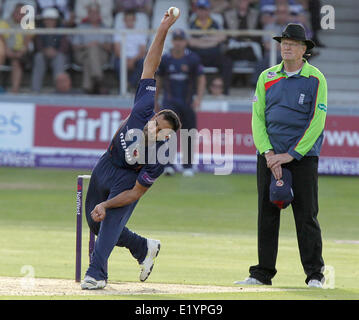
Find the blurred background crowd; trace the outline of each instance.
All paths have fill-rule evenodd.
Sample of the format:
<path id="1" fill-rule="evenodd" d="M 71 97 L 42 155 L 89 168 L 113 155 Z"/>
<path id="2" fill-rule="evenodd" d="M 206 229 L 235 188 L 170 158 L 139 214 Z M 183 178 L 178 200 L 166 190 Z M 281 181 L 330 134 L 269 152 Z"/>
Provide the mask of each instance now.
<path id="1" fill-rule="evenodd" d="M 306 29 L 307 37 L 313 40 L 319 47 L 323 46 L 317 35 L 320 28 L 320 0 L 183 0 L 177 1 L 157 0 L 0 0 L 0 28 L 21 29 L 20 23 L 25 14 L 21 9 L 25 5 L 31 5 L 35 10 L 35 28 L 69 28 L 88 29 L 94 32 L 71 35 L 51 34 L 28 35 L 0 32 L 0 92 L 18 93 L 24 92 L 37 94 L 42 92 L 64 94 L 118 94 L 121 62 L 121 58 L 126 59 L 128 74 L 128 90 L 134 91 L 141 73 L 144 56 L 153 36 L 142 32 L 132 33 L 126 38 L 125 57 L 121 57 L 121 47 L 122 37 L 118 34 L 112 35 L 96 32 L 100 28 L 143 30 L 156 29 L 166 8 L 175 5 L 181 9 L 181 23 L 177 26 L 184 30 L 185 46 L 199 55 L 208 81 L 206 90 L 215 96 L 231 95 L 231 88 L 244 86 L 253 88 L 260 72 L 269 66 L 269 55 L 271 36 L 233 36 L 220 33 L 211 33 L 207 35 L 189 35 L 188 30 L 270 30 L 280 35 L 286 23 L 293 22 L 301 23 Z M 279 47 L 277 53 L 280 62 Z"/>

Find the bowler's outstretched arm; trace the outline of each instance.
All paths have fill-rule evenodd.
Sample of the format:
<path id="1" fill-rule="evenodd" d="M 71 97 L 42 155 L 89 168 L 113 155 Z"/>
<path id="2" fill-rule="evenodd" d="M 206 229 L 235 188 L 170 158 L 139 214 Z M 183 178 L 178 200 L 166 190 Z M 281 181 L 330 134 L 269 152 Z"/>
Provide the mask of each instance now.
<path id="1" fill-rule="evenodd" d="M 179 14 L 176 18 L 171 11 L 171 15 L 167 12 L 166 12 L 157 31 L 154 39 L 152 43 L 144 61 L 143 71 L 142 74 L 141 79 L 151 79 L 155 77 L 155 74 L 159 66 L 161 59 L 163 51 L 164 44 L 168 31 L 178 18 Z"/>

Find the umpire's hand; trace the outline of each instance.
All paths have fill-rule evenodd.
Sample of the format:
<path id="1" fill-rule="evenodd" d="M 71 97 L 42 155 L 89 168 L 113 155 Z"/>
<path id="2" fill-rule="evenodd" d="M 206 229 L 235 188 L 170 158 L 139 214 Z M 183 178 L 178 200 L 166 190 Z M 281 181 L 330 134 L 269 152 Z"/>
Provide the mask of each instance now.
<path id="1" fill-rule="evenodd" d="M 275 179 L 277 180 L 281 179 L 282 175 L 282 169 L 281 165 L 273 166 L 269 165 L 271 164 L 271 160 L 275 155 L 274 151 L 269 151 L 265 156 L 267 163 L 267 167 L 270 168 Z"/>
<path id="2" fill-rule="evenodd" d="M 106 214 L 106 210 L 103 203 L 101 203 L 97 205 L 96 206 L 92 212 L 91 211 L 91 216 L 94 221 L 96 222 L 100 222 L 105 219 Z"/>
<path id="3" fill-rule="evenodd" d="M 287 153 L 284 153 L 280 154 L 270 154 L 266 157 L 267 163 L 267 167 L 271 169 L 274 176 L 277 180 L 281 178 L 282 174 L 281 165 L 287 163 L 291 162 L 294 158 L 290 155 Z"/>

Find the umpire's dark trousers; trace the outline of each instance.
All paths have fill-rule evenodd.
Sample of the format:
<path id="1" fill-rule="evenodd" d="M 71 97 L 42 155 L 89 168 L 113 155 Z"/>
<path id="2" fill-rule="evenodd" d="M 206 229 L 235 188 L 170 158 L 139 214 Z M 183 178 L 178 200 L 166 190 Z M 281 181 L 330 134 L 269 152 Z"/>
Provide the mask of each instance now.
<path id="1" fill-rule="evenodd" d="M 312 279 L 322 280 L 324 263 L 322 256 L 322 242 L 320 226 L 317 219 L 318 211 L 318 157 L 309 157 L 304 157 L 299 161 L 295 159 L 291 162 L 282 166 L 290 170 L 292 174 L 292 187 L 294 195 L 294 199 L 291 203 L 294 215 L 300 256 L 305 273 L 307 277 L 305 281 L 307 283 Z M 258 200 L 258 254 L 259 264 L 255 266 L 251 266 L 249 270 L 250 276 L 255 278 L 265 284 L 271 285 L 271 280 L 275 275 L 277 271 L 275 267 L 278 249 L 278 243 L 280 220 L 280 209 L 270 202 L 269 197 L 269 188 L 271 180 L 271 171 L 267 166 L 265 156 L 259 155 L 257 159 L 257 178 Z"/>

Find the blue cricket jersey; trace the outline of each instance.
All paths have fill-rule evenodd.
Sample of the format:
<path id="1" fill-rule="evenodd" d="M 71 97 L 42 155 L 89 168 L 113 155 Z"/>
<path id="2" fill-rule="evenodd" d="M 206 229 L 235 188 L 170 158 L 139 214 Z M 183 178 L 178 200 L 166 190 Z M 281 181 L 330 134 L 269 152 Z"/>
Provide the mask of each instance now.
<path id="1" fill-rule="evenodd" d="M 112 162 L 115 166 L 131 170 L 138 172 L 138 176 L 137 181 L 142 185 L 149 188 L 154 182 L 163 172 L 164 166 L 156 161 L 154 164 L 148 164 L 148 147 L 142 149 L 138 147 L 143 141 L 137 141 L 137 135 L 132 135 L 133 129 L 137 129 L 142 130 L 147 123 L 154 115 L 154 102 L 156 87 L 156 83 L 155 79 L 141 79 L 138 86 L 135 97 L 134 106 L 130 114 L 123 122 L 115 134 L 111 142 L 107 151 L 109 153 Z M 140 159 L 140 152 L 145 152 L 145 163 L 138 163 L 138 159 Z M 156 150 L 165 142 L 162 141 L 158 141 L 155 146 Z"/>
<path id="2" fill-rule="evenodd" d="M 178 59 L 173 57 L 171 53 L 164 54 L 161 61 L 157 74 L 162 77 L 164 77 L 164 88 L 163 105 L 166 106 L 173 104 L 180 106 L 187 107 L 191 106 L 194 93 L 195 95 L 196 81 L 197 77 L 203 74 L 203 67 L 201 63 L 200 58 L 197 54 L 188 49 L 186 49 L 183 57 Z"/>

